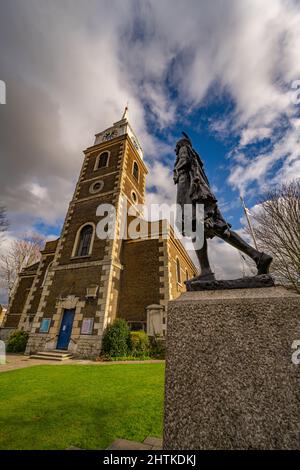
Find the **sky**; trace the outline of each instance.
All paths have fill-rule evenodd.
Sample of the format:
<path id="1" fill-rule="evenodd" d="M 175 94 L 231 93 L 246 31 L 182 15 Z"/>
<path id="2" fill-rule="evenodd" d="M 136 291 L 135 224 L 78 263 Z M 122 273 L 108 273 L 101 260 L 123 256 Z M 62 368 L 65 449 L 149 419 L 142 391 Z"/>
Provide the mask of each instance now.
<path id="1" fill-rule="evenodd" d="M 244 196 L 247 206 L 253 207 L 270 187 L 300 176 L 300 105 L 292 82 L 300 79 L 300 2 L 291 0 L 101 0 L 2 0 L 0 22 L 0 79 L 6 83 L 6 105 L 0 104 L 0 203 L 6 206 L 10 224 L 6 241 L 1 249 L 5 251 L 12 239 L 20 237 L 25 233 L 40 233 L 50 238 L 58 237 L 83 159 L 82 151 L 93 143 L 94 134 L 103 130 L 120 118 L 128 101 L 130 121 L 143 147 L 145 161 L 149 169 L 147 184 L 147 204 L 175 201 L 176 190 L 172 178 L 175 143 L 183 130 L 188 133 L 205 164 L 206 171 L 224 216 L 237 230 L 242 230 L 243 215 L 239 197 Z M 217 277 L 240 276 L 242 267 L 239 255 L 230 247 L 215 239 L 210 244 L 210 255 Z"/>

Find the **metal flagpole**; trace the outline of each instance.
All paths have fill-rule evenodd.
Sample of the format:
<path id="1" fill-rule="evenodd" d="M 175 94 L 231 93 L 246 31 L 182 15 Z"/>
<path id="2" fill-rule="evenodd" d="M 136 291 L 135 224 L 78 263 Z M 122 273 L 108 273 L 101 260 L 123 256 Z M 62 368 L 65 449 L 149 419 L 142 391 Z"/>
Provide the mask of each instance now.
<path id="1" fill-rule="evenodd" d="M 249 217 L 249 212 L 245 205 L 244 200 L 242 196 L 240 196 L 240 197 L 242 204 L 243 209 L 246 217 L 250 232 L 253 239 L 254 245 L 256 249 L 257 251 L 258 249 L 258 248 L 255 235 L 253 229 L 251 221 Z"/>

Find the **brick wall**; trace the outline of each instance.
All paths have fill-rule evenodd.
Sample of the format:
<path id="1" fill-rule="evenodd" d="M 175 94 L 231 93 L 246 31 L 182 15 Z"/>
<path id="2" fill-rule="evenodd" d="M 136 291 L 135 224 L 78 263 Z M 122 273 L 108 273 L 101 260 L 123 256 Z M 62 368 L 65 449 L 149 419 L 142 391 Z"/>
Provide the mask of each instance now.
<path id="1" fill-rule="evenodd" d="M 28 314 L 32 315 L 36 313 L 38 309 L 39 303 L 41 298 L 42 290 L 42 286 L 47 269 L 49 265 L 53 260 L 54 258 L 54 253 L 52 256 L 48 256 L 43 259 L 43 262 L 40 274 L 38 278 L 35 283 L 35 287 L 36 289 L 34 293 L 33 298 L 30 303 L 30 307 L 28 310 Z"/>
<path id="2" fill-rule="evenodd" d="M 105 146 L 101 145 L 96 149 L 91 152 L 89 156 L 89 161 L 86 169 L 84 174 L 84 178 L 87 179 L 93 178 L 97 176 L 101 177 L 102 176 L 113 171 L 116 171 L 118 166 L 119 153 L 120 149 L 120 143 L 124 140 L 124 136 L 123 138 L 119 139 L 117 143 L 111 144 L 112 145 L 106 144 Z M 97 156 L 106 150 L 110 152 L 108 167 L 101 168 L 95 171 L 94 169 Z"/>
<path id="3" fill-rule="evenodd" d="M 50 292 L 46 299 L 46 304 L 43 310 L 44 312 L 44 317 L 52 317 L 56 312 L 56 300 L 59 298 L 64 298 L 70 295 L 74 295 L 85 300 L 86 292 L 86 288 L 90 285 L 97 284 L 101 286 L 100 279 L 102 270 L 102 266 L 87 266 L 74 269 L 65 269 L 56 271 L 54 277 L 52 285 L 50 287 Z M 94 316 L 95 314 L 97 304 L 90 304 L 83 312 L 87 316 Z"/>
<path id="4" fill-rule="evenodd" d="M 178 297 L 181 293 L 186 291 L 186 287 L 184 281 L 188 278 L 193 278 L 197 271 L 195 267 L 191 262 L 187 256 L 185 251 L 181 250 L 177 243 L 172 237 L 169 241 L 169 247 L 170 259 L 169 257 L 170 264 L 171 294 L 171 298 L 174 299 Z M 181 282 L 179 283 L 177 279 L 177 272 L 176 261 L 177 257 L 179 260 L 181 276 Z"/>
<path id="5" fill-rule="evenodd" d="M 112 201 L 112 198 L 98 198 L 100 197 L 93 199 L 76 203 L 72 217 L 69 223 L 68 231 L 66 233 L 61 254 L 59 261 L 59 264 L 64 264 L 86 262 L 87 258 L 72 258 L 72 254 L 77 232 L 84 223 L 93 222 L 96 226 L 100 219 L 96 214 L 97 208 L 101 202 L 108 202 Z M 90 261 L 102 260 L 103 259 L 106 240 L 101 240 L 96 236 L 95 236 L 93 248 L 92 252 L 88 259 Z"/>
<path id="6" fill-rule="evenodd" d="M 129 242 L 125 240 L 122 253 L 122 263 L 124 268 L 122 272 L 120 284 L 121 290 L 118 312 L 118 317 L 126 318 L 129 321 L 146 321 L 146 312 L 145 307 L 151 304 L 159 303 L 159 271 L 158 267 L 159 249 L 159 244 L 158 240 L 144 240 L 146 241 Z"/>
<path id="7" fill-rule="evenodd" d="M 18 285 L 11 303 L 10 305 L 5 324 L 2 326 L 9 327 L 13 327 L 17 328 L 24 308 L 27 297 L 30 291 L 30 289 L 34 280 L 35 274 L 31 276 L 20 276 Z"/>

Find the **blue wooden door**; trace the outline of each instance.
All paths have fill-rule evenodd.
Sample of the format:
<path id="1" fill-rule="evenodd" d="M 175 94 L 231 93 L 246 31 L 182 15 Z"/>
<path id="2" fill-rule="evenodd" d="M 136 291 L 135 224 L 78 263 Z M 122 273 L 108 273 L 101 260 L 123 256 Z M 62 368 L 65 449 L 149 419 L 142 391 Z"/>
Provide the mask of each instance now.
<path id="1" fill-rule="evenodd" d="M 57 349 L 66 350 L 68 349 L 68 347 L 72 330 L 73 323 L 75 311 L 73 310 L 75 309 L 69 310 L 66 309 L 64 312 L 61 324 L 60 331 L 57 344 Z"/>

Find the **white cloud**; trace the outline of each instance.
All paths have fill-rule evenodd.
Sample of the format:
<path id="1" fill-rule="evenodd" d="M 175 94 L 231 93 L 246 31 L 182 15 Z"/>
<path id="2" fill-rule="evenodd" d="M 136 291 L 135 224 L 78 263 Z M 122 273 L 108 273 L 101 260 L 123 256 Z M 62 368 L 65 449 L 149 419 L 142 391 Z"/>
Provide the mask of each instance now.
<path id="1" fill-rule="evenodd" d="M 300 46 L 300 10 L 299 2 L 294 1 L 274 0 L 270 2 L 262 2 L 258 0 L 237 0 L 229 2 L 215 2 L 211 5 L 207 2 L 191 1 L 185 4 L 174 2 L 170 6 L 170 15 L 166 15 L 166 2 L 152 4 L 155 17 L 154 24 L 163 36 L 166 51 L 165 62 L 177 51 L 177 63 L 171 76 L 177 86 L 181 100 L 193 107 L 200 105 L 208 90 L 216 94 L 223 89 L 230 93 L 236 105 L 233 116 L 227 116 L 225 120 L 215 124 L 215 130 L 222 134 L 225 130 L 229 133 L 237 132 L 241 133 L 239 152 L 240 156 L 245 146 L 269 137 L 276 143 L 278 126 L 284 117 L 291 122 L 299 112 L 299 108 L 293 104 L 291 97 L 294 92 L 291 88 L 292 81 L 300 78 L 300 64 L 297 56 Z M 252 162 L 245 166 L 237 162 L 232 167 L 231 183 L 243 193 L 253 182 L 258 185 L 265 184 L 269 172 L 277 171 L 278 152 L 275 147 L 275 152 L 269 151 L 267 155 L 254 155 Z M 290 142 L 288 152 L 295 152 L 299 146 L 296 140 L 298 130 L 294 130 L 294 143 L 291 142 L 291 133 L 287 130 L 281 137 L 282 146 L 289 138 Z M 286 171 L 279 172 L 275 177 L 290 178 L 290 164 Z M 298 164 L 293 162 L 292 169 L 298 171 Z M 242 175 L 241 182 L 237 179 Z M 286 158 L 284 153 L 280 158 Z"/>
<path id="2" fill-rule="evenodd" d="M 238 278 L 243 276 L 243 260 L 239 252 L 230 245 L 217 238 L 210 240 L 208 245 L 210 261 L 212 269 L 215 273 L 216 279 L 231 279 Z"/>
<path id="3" fill-rule="evenodd" d="M 45 199 L 47 195 L 47 189 L 46 187 L 42 187 L 40 184 L 32 182 L 31 184 L 30 182 L 28 189 L 29 191 L 35 198 L 40 199 Z"/>
<path id="4" fill-rule="evenodd" d="M 258 183 L 259 188 L 263 191 L 273 184 L 279 184 L 285 181 L 289 181 L 300 177 L 300 144 L 299 119 L 291 119 L 290 123 L 290 127 L 284 134 L 267 153 L 260 154 L 250 160 L 241 161 L 233 167 L 229 177 L 229 181 L 234 187 L 238 188 L 241 194 L 244 195 L 249 185 L 254 182 Z M 282 161 L 275 174 L 269 174 L 275 163 Z"/>
<path id="5" fill-rule="evenodd" d="M 161 129 L 168 125 L 172 124 L 175 120 L 175 116 L 176 108 L 175 104 L 169 102 L 168 97 L 166 96 L 162 87 L 158 85 L 154 86 L 148 83 L 143 88 L 143 97 L 149 104 L 153 113 L 157 120 L 157 123 Z"/>
<path id="6" fill-rule="evenodd" d="M 244 276 L 253 275 L 249 267 L 250 263 L 245 261 L 245 256 L 243 257 L 239 251 L 215 236 L 212 240 L 208 240 L 208 254 L 211 267 L 212 270 L 215 274 L 216 279 L 236 279 Z M 188 251 L 189 255 L 196 266 L 199 270 L 199 265 L 196 254 L 191 248 L 190 242 L 186 238 L 181 240 Z M 241 235 L 241 231 L 238 231 Z"/>
<path id="7" fill-rule="evenodd" d="M 246 128 L 242 130 L 240 142 L 240 146 L 242 147 L 259 140 L 271 137 L 272 132 L 270 128 L 264 127 L 260 127 L 262 128 Z"/>

